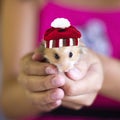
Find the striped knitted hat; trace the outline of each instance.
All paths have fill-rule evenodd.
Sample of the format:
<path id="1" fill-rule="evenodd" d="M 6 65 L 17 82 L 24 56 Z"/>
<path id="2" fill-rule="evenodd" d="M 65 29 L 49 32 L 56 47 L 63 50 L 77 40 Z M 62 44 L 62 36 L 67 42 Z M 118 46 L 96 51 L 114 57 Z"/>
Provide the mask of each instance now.
<path id="1" fill-rule="evenodd" d="M 69 21 L 67 19 L 63 18 L 56 18 L 51 24 L 51 28 L 50 28 L 45 32 L 44 37 L 44 39 L 45 43 L 44 41 L 45 48 L 52 48 L 56 47 L 71 46 L 77 46 L 79 45 L 79 41 L 81 36 L 81 34 L 75 27 L 71 26 Z"/>

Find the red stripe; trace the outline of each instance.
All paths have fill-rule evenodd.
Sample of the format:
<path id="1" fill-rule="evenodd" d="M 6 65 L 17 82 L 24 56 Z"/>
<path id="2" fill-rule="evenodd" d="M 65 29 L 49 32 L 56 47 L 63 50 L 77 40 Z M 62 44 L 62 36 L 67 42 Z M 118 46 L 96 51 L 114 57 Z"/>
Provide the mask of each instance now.
<path id="1" fill-rule="evenodd" d="M 54 46 L 59 47 L 59 40 L 56 40 L 56 45 Z"/>
<path id="2" fill-rule="evenodd" d="M 70 44 L 69 39 L 66 39 L 66 46 L 70 46 Z"/>
<path id="3" fill-rule="evenodd" d="M 49 41 L 46 41 L 46 48 L 49 48 Z"/>
<path id="4" fill-rule="evenodd" d="M 78 45 L 78 39 L 76 39 L 76 45 Z"/>

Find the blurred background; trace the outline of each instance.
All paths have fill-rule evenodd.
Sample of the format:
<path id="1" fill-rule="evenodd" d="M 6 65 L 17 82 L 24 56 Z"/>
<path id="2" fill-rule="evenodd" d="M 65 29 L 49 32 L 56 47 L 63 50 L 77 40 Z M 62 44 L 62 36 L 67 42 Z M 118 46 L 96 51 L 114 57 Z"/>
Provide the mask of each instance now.
<path id="1" fill-rule="evenodd" d="M 1 94 L 2 80 L 2 64 L 1 51 L 1 47 L 3 46 L 1 46 L 2 32 L 1 26 L 2 24 L 1 25 L 2 19 L 1 21 L 2 13 L 2 0 L 0 0 L 0 94 Z M 3 116 L 2 111 L 0 106 L 0 120 L 5 120 L 5 118 Z"/>
<path id="2" fill-rule="evenodd" d="M 83 35 L 83 40 L 87 40 L 83 42 L 88 46 L 92 48 L 97 52 L 103 53 L 103 54 L 107 55 L 111 55 L 111 49 L 112 51 L 111 44 L 110 45 L 108 41 L 111 41 L 108 39 L 107 32 L 105 35 L 104 33 L 106 29 L 103 28 L 106 28 L 105 24 L 100 20 L 93 17 L 93 18 L 87 20 L 88 22 L 85 22 L 85 24 L 82 23 L 82 19 L 79 26 L 79 23 L 76 27 L 80 30 Z M 102 116 L 102 117 L 106 116 L 110 118 L 110 116 L 114 116 L 119 117 L 120 115 L 117 115 L 120 113 L 119 108 L 120 108 L 117 102 L 114 103 L 114 101 L 104 98 L 100 96 L 102 98 L 101 99 L 94 102 L 96 102 L 95 104 L 96 106 L 92 108 L 92 106 L 89 111 L 89 109 L 85 111 L 81 112 L 81 116 L 83 113 L 83 117 L 88 111 L 88 117 L 89 115 L 89 114 L 98 116 Z M 41 19 L 44 25 L 42 27 L 40 26 L 38 26 L 39 30 L 41 27 L 41 32 L 42 31 L 40 34 L 41 37 L 43 32 L 44 34 L 44 30 L 48 27 L 51 20 L 52 20 L 54 16 L 55 18 L 54 13 L 57 17 L 58 15 L 62 16 L 59 14 L 60 10 L 54 12 L 52 11 L 53 14 L 52 15 L 50 14 L 44 16 L 48 11 L 48 14 L 50 10 L 51 9 L 46 9 L 46 6 L 42 12 L 43 13 L 39 13 L 39 17 L 45 17 Z M 2 82 L 2 60 L 1 56 L 2 56 L 1 52 L 2 48 L 1 50 L 2 29 L 2 5 L 3 7 L 2 1 L 6 1 L 4 0 L 0 0 L 0 92 L 1 94 Z M 79 115 L 79 114 L 80 113 L 75 111 L 74 113 L 67 109 L 62 109 L 59 111 L 60 110 L 53 111 L 52 115 L 53 114 L 58 115 L 76 115 L 74 116 Z M 24 23 L 22 24 L 24 27 L 25 34 L 20 33 L 24 36 L 25 35 L 32 31 L 29 26 L 28 17 L 31 18 L 30 13 L 28 12 L 29 14 L 28 15 L 26 11 L 24 15 L 23 13 L 23 16 L 27 14 L 28 16 L 21 20 L 26 20 Z M 6 120 L 4 117 L 3 112 L 2 114 L 1 103 L 0 106 L 0 120 Z M 27 37 L 28 39 L 25 37 L 20 37 L 20 39 L 26 40 L 27 44 L 32 38 L 31 37 Z M 16 14 L 11 17 L 14 17 L 17 13 L 17 17 L 19 16 L 16 11 Z M 10 12 L 9 7 L 7 12 L 11 13 Z M 69 18 L 68 14 L 66 12 L 66 16 Z M 20 0 L 23 1 L 31 1 L 29 0 Z M 117 111 L 116 107 L 117 106 L 119 107 Z M 22 7 L 26 10 L 28 8 Z M 95 39 L 99 37 L 101 39 Z M 112 33 L 113 36 L 114 28 Z M 12 0 L 7 0 L 11 2 Z M 46 1 L 50 1 L 48 0 L 43 1 L 45 2 Z M 47 21 L 43 22 L 45 18 L 45 20 Z M 16 24 L 20 22 L 19 20 Z M 16 27 L 12 29 L 15 30 L 13 29 L 18 28 Z M 101 108 L 103 107 L 107 109 L 105 109 Z M 21 11 L 21 8 L 17 9 L 19 10 L 20 9 Z M 20 12 L 22 13 L 23 12 L 24 14 L 24 11 Z M 62 15 L 64 14 L 61 11 Z M 109 1 L 113 1 L 115 0 L 111 0 Z M 111 21 L 108 19 L 107 17 L 108 21 Z M 30 20 L 30 21 L 31 22 L 33 19 Z M 17 1 L 18 0 L 13 0 L 15 1 Z M 52 1 L 54 1 L 55 0 L 50 0 Z M 14 5 L 13 3 L 12 8 Z M 13 11 L 14 9 L 10 10 Z M 26 22 L 27 21 L 28 25 L 26 23 Z M 27 52 L 26 48 L 25 51 Z M 111 26 L 109 27 L 113 28 Z M 111 105 L 111 106 L 109 105 L 110 103 Z M 112 117 L 111 120 L 113 120 Z M 27 7 L 29 8 L 28 5 Z M 30 11 L 32 10 L 27 10 Z M 89 19 L 89 14 L 88 17 Z M 13 23 L 15 22 L 10 22 Z M 17 33 L 19 30 L 16 32 Z M 28 30 L 27 32 L 25 31 Z M 102 50 L 101 48 L 102 45 Z M 14 108 L 13 105 L 12 107 Z M 112 109 L 110 108 L 113 107 Z M 63 113 L 66 112 L 68 113 Z M 32 0 L 34 1 L 36 0 Z M 42 0 L 38 0 L 40 1 Z M 73 0 L 69 0 L 71 1 Z M 50 3 L 49 5 L 51 5 Z M 47 7 L 49 8 L 49 6 Z M 48 19 L 49 17 L 49 21 Z M 86 21 L 86 19 L 84 20 Z M 111 25 L 111 23 L 109 24 Z M 110 30 L 112 30 L 111 28 Z M 16 38 L 15 36 L 14 38 Z M 10 93 L 9 95 L 11 95 Z M 10 108 L 9 106 L 8 108 Z M 96 109 L 94 108 L 96 107 Z M 115 109 L 116 111 L 114 111 Z M 54 7 L 54 4 L 53 5 Z M 96 24 L 97 23 L 99 24 Z M 20 28 L 20 25 L 19 26 Z M 97 35 L 94 35 L 95 34 Z M 96 113 L 95 112 L 96 110 Z M 26 19 L 27 18 L 27 20 Z"/>

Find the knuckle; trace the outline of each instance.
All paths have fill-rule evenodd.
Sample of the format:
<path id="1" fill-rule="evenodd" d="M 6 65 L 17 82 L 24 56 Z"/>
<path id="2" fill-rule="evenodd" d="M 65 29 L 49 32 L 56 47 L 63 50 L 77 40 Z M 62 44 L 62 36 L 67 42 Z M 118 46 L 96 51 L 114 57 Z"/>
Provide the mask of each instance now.
<path id="1" fill-rule="evenodd" d="M 93 99 L 90 100 L 89 98 L 87 101 L 86 99 L 85 106 L 91 106 L 93 102 Z"/>
<path id="2" fill-rule="evenodd" d="M 25 87 L 27 85 L 27 81 L 28 81 L 26 77 L 26 75 L 22 74 L 20 74 L 17 79 L 18 83 L 19 83 L 23 86 Z"/>
<path id="3" fill-rule="evenodd" d="M 52 104 L 47 104 L 47 107 L 48 111 L 49 111 L 55 108 L 55 106 L 51 103 Z"/>
<path id="4" fill-rule="evenodd" d="M 29 61 L 25 63 L 23 69 L 26 74 L 32 73 L 31 72 L 31 68 L 30 61 Z"/>
<path id="5" fill-rule="evenodd" d="M 25 84 L 28 90 L 33 91 L 34 91 L 34 92 L 38 90 L 37 84 L 36 86 L 32 81 L 32 78 L 31 81 L 29 77 L 28 80 L 27 78 Z"/>
<path id="6" fill-rule="evenodd" d="M 34 89 L 34 84 L 31 82 L 32 80 L 31 81 L 32 77 L 30 76 L 26 76 L 24 79 L 24 85 L 28 90 L 33 91 L 34 91 L 35 87 Z"/>
<path id="7" fill-rule="evenodd" d="M 73 110 L 74 109 L 75 110 L 80 110 L 82 107 L 80 105 L 74 106 Z"/>
<path id="8" fill-rule="evenodd" d="M 49 85 L 48 87 L 49 83 L 47 82 L 49 82 L 46 77 L 46 80 L 43 82 L 42 87 L 42 88 L 47 89 L 48 89 Z"/>
<path id="9" fill-rule="evenodd" d="M 53 84 L 54 75 L 48 75 L 50 76 L 45 76 L 44 79 L 45 79 L 42 83 L 41 87 L 45 90 L 47 90 L 51 88 L 55 88 Z"/>
<path id="10" fill-rule="evenodd" d="M 28 81 L 30 80 L 26 80 L 26 86 L 28 90 L 33 91 L 34 89 L 30 82 Z"/>
<path id="11" fill-rule="evenodd" d="M 54 101 L 51 99 L 51 91 L 47 91 L 47 93 L 45 93 L 43 98 L 42 99 L 42 104 L 48 104 Z"/>
<path id="12" fill-rule="evenodd" d="M 50 98 L 48 97 L 50 96 L 45 96 L 43 99 L 42 105 L 43 104 L 47 104 L 51 102 Z"/>

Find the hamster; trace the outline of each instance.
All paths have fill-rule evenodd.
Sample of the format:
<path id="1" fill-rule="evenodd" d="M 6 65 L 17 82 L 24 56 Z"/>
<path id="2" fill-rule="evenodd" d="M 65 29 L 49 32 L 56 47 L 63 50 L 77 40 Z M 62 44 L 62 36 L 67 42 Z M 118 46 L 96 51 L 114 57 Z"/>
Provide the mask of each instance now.
<path id="1" fill-rule="evenodd" d="M 47 29 L 44 35 L 43 42 L 42 41 L 43 47 L 41 44 L 41 53 L 43 53 L 43 57 L 50 63 L 55 65 L 56 67 L 57 65 L 58 70 L 62 72 L 67 72 L 74 67 L 75 64 L 77 63 L 83 53 L 84 54 L 86 52 L 85 48 L 87 48 L 83 44 L 81 40 L 82 36 L 80 31 L 75 28 L 75 27 L 71 25 L 69 20 L 65 18 L 57 18 L 53 20 L 51 24 L 51 27 Z"/>
<path id="2" fill-rule="evenodd" d="M 80 59 L 81 55 L 86 53 L 86 47 L 84 46 L 68 46 L 62 47 L 48 48 L 44 48 L 43 50 L 43 46 L 41 46 L 43 55 L 45 59 L 47 59 L 48 62 L 56 66 L 57 66 L 58 70 L 61 72 L 67 72 L 71 69 L 72 69 L 79 59 Z"/>

